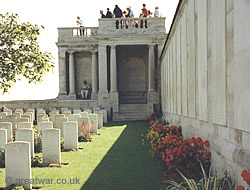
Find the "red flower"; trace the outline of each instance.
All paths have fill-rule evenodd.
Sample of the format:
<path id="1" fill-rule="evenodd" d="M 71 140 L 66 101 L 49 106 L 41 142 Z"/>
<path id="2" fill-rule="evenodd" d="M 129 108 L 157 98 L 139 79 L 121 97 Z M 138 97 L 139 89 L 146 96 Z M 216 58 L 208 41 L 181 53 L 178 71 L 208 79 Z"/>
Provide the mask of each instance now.
<path id="1" fill-rule="evenodd" d="M 210 145 L 209 141 L 205 141 L 204 144 L 206 147 L 210 146 Z"/>
<path id="2" fill-rule="evenodd" d="M 150 148 L 149 150 L 150 154 L 152 151 Z"/>
<path id="3" fill-rule="evenodd" d="M 205 159 L 211 156 L 211 152 L 207 151 L 206 151 L 202 157 L 202 158 L 206 158 Z"/>
<path id="4" fill-rule="evenodd" d="M 245 190 L 244 186 L 239 185 L 236 190 Z"/>
<path id="5" fill-rule="evenodd" d="M 170 161 L 169 158 L 165 158 L 167 159 L 165 161 L 169 164 Z"/>
<path id="6" fill-rule="evenodd" d="M 152 125 L 154 121 L 152 120 L 148 123 L 151 125 Z"/>
<path id="7" fill-rule="evenodd" d="M 157 150 L 157 148 L 154 148 L 155 153 Z"/>
<path id="8" fill-rule="evenodd" d="M 243 178 L 248 174 L 247 170 L 243 170 L 241 175 Z"/>

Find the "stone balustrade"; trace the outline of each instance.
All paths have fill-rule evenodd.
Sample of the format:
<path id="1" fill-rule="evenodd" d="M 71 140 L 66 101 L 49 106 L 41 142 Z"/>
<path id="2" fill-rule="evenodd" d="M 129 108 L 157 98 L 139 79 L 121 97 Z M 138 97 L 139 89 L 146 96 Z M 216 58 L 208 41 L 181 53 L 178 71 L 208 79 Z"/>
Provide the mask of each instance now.
<path id="1" fill-rule="evenodd" d="M 164 34 L 166 33 L 165 26 L 165 17 L 160 17 L 162 18 L 119 18 L 99 19 L 99 27 L 68 27 L 58 28 L 58 42 L 76 42 L 80 40 L 83 40 L 87 41 L 96 40 L 98 35 L 112 35 L 135 34 Z M 117 28 L 116 27 L 116 23 L 118 23 Z"/>
<path id="2" fill-rule="evenodd" d="M 58 33 L 59 39 L 58 37 L 58 42 L 71 41 L 79 40 L 79 39 L 83 40 L 87 40 L 91 38 L 96 37 L 98 33 L 98 27 L 64 27 L 62 28 L 58 28 Z"/>
<path id="3" fill-rule="evenodd" d="M 165 26 L 165 17 L 162 17 L 158 18 L 115 18 L 103 19 L 99 19 L 99 23 L 98 34 L 101 35 L 113 35 L 132 34 L 156 34 L 156 33 L 160 34 L 164 34 L 166 33 Z"/>

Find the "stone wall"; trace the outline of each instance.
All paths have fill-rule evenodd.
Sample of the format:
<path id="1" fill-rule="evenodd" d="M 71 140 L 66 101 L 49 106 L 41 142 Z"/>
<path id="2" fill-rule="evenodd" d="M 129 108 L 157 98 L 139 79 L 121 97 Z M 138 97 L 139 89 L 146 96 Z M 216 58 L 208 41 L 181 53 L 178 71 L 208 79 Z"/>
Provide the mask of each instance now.
<path id="1" fill-rule="evenodd" d="M 42 108 L 48 111 L 52 109 L 53 108 L 59 109 L 62 108 L 67 108 L 71 109 L 76 108 L 91 108 L 98 107 L 97 102 L 98 101 L 92 100 L 85 101 L 79 100 L 59 100 L 53 99 L 51 100 L 26 100 L 20 101 L 22 100 L 14 101 L 1 101 L 0 104 L 0 108 L 3 106 L 7 107 L 11 109 L 22 108 L 26 109 L 29 108 Z"/>
<path id="2" fill-rule="evenodd" d="M 124 92 L 139 91 L 143 92 L 147 91 L 148 85 L 148 47 L 146 46 L 118 46 L 117 49 L 117 69 L 118 75 L 117 73 L 118 81 L 118 91 L 120 92 Z"/>
<path id="3" fill-rule="evenodd" d="M 76 89 L 76 93 L 80 93 L 82 84 L 82 83 L 85 79 L 91 87 L 92 81 L 92 73 L 91 56 L 91 52 L 76 52 L 75 55 L 75 77 L 76 75 L 75 81 Z"/>
<path id="4" fill-rule="evenodd" d="M 218 170 L 229 169 L 236 180 L 236 184 L 245 184 L 240 176 L 242 169 L 248 169 L 250 165 L 250 85 L 250 38 L 249 34 L 250 28 L 250 2 L 246 0 L 213 0 L 209 1 L 205 0 L 182 0 L 179 4 L 175 18 L 168 38 L 165 44 L 161 57 L 161 94 L 162 110 L 165 117 L 172 122 L 183 126 L 184 135 L 200 136 L 205 139 L 209 139 L 211 144 L 212 162 Z"/>

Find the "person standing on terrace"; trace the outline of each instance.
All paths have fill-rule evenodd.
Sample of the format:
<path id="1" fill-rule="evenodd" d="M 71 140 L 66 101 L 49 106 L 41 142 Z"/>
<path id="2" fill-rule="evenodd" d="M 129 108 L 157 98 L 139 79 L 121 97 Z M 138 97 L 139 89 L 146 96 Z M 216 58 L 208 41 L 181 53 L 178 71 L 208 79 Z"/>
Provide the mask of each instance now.
<path id="1" fill-rule="evenodd" d="M 100 10 L 101 18 L 105 18 L 107 17 L 103 14 L 103 10 Z"/>
<path id="2" fill-rule="evenodd" d="M 79 16 L 77 16 L 77 21 L 76 22 L 78 26 L 79 27 L 83 27 L 83 23 L 82 18 L 81 20 Z M 80 36 L 83 36 L 84 34 L 84 29 L 79 29 L 80 33 Z M 78 29 L 77 32 L 78 34 Z"/>
<path id="3" fill-rule="evenodd" d="M 122 11 L 118 6 L 119 5 L 115 5 L 115 8 L 113 12 L 116 18 L 121 18 L 123 16 Z M 116 29 L 119 29 L 119 21 L 116 21 Z"/>
<path id="4" fill-rule="evenodd" d="M 159 8 L 157 7 L 155 7 L 154 16 L 155 17 L 159 17 L 160 16 L 159 12 Z"/>
<path id="5" fill-rule="evenodd" d="M 112 13 L 111 13 L 109 8 L 107 8 L 106 18 L 112 18 Z"/>
<path id="6" fill-rule="evenodd" d="M 146 4 L 143 4 L 142 13 L 142 17 L 148 17 L 148 10 L 146 8 Z M 149 27 L 147 25 L 147 20 L 145 20 L 145 28 Z M 143 22 L 143 21 L 142 20 L 142 22 Z"/>

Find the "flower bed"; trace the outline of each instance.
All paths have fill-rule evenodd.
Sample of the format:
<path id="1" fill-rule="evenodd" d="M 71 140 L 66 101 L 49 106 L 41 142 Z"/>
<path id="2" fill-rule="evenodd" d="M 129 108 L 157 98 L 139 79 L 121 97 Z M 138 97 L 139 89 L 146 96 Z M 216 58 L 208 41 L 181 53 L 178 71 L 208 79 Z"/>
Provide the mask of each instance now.
<path id="1" fill-rule="evenodd" d="M 150 142 L 151 147 L 149 151 L 152 159 L 157 159 L 162 165 L 164 169 L 164 176 L 168 179 L 172 179 L 181 182 L 182 180 L 178 172 L 178 170 L 188 177 L 198 180 L 202 177 L 200 167 L 200 163 L 202 164 L 206 172 L 208 172 L 210 165 L 210 160 L 211 154 L 208 150 L 209 145 L 209 141 L 204 141 L 199 137 L 184 138 L 182 134 L 182 130 L 181 126 L 174 126 L 169 123 L 162 120 L 157 119 L 149 121 L 150 127 L 146 135 L 146 139 Z"/>

